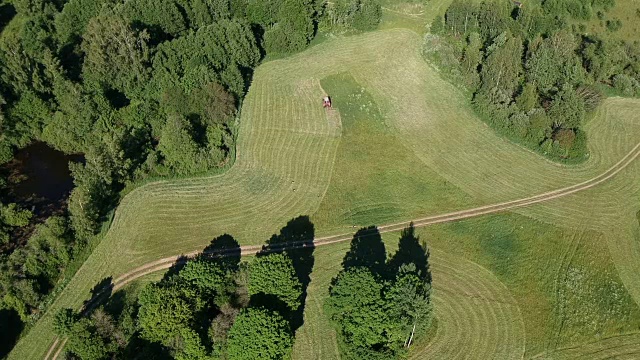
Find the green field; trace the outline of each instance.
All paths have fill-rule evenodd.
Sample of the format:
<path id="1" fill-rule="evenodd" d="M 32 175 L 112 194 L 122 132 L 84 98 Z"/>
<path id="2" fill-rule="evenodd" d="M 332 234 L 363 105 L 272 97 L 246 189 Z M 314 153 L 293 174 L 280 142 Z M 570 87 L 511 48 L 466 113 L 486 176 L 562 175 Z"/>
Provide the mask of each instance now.
<path id="1" fill-rule="evenodd" d="M 600 241 L 600 237 L 589 232 L 568 231 L 520 216 L 511 214 L 493 216 L 446 225 L 440 225 L 419 230 L 418 234 L 430 244 L 433 275 L 437 327 L 426 341 L 418 342 L 412 353 L 412 358 L 467 358 L 471 352 L 476 359 L 533 357 L 555 349 L 588 342 L 596 335 L 600 338 L 606 338 L 615 334 L 637 333 L 640 325 L 640 309 L 625 291 L 624 286 L 616 275 L 614 266 Z M 305 324 L 298 332 L 294 353 L 298 359 L 315 359 L 338 358 L 334 332 L 322 314 L 322 306 L 331 279 L 340 269 L 340 262 L 348 247 L 344 245 L 315 249 L 316 262 L 307 300 Z M 384 235 L 389 253 L 397 243 L 398 233 Z M 627 337 L 629 348 L 640 351 L 638 336 Z M 610 349 L 609 354 L 615 354 L 616 349 Z"/>
<path id="2" fill-rule="evenodd" d="M 310 214 L 318 236 L 354 231 L 354 226 L 394 222 L 535 195 L 593 178 L 612 166 L 640 142 L 640 100 L 608 99 L 588 125 L 590 160 L 578 166 L 560 166 L 499 137 L 474 115 L 464 95 L 444 80 L 420 56 L 422 38 L 412 31 L 393 29 L 326 41 L 290 58 L 268 62 L 258 68 L 242 109 L 235 165 L 228 172 L 215 176 L 153 182 L 134 190 L 121 201 L 109 232 L 48 312 L 16 346 L 10 359 L 41 359 L 53 342 L 52 314 L 61 307 L 79 307 L 97 282 L 108 276 L 115 277 L 152 260 L 204 248 L 211 239 L 226 232 L 233 235 L 241 245 L 262 243 L 294 216 Z M 506 214 L 431 227 L 420 232 L 432 247 L 437 326 L 429 341 L 419 342 L 414 349 L 416 358 L 476 355 L 480 359 L 530 356 L 639 331 L 640 278 L 640 226 L 635 215 L 640 209 L 640 161 L 634 162 L 615 177 L 595 188 Z M 315 269 L 309 291 L 305 324 L 300 330 L 294 350 L 297 358 L 336 358 L 335 336 L 322 313 L 322 301 L 347 244 L 317 248 Z M 337 110 L 326 112 L 319 103 L 326 90 L 333 96 Z M 629 348 L 640 352 L 639 337 L 630 335 L 621 340 Z M 398 235 L 384 236 L 393 245 Z M 619 294 L 609 304 L 608 295 Z"/>
<path id="3" fill-rule="evenodd" d="M 610 38 L 633 41 L 638 40 L 638 34 L 640 31 L 640 4 L 638 1 L 626 0 L 617 0 L 614 7 L 606 13 L 603 20 L 598 19 L 594 13 L 592 21 L 591 19 L 587 24 L 587 33 L 592 34 L 607 34 Z M 608 31 L 606 27 L 606 20 L 615 20 L 616 19 L 622 21 L 622 27 L 620 30 L 613 32 Z"/>

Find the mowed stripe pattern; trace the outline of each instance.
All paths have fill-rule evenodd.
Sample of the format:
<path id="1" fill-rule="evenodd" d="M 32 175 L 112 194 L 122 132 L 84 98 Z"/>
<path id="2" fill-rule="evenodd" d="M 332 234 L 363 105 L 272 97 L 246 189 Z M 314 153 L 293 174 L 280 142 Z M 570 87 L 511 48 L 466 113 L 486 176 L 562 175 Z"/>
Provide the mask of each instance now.
<path id="1" fill-rule="evenodd" d="M 473 262 L 432 249 L 431 254 L 431 263 L 433 278 L 433 300 L 437 325 L 436 334 L 427 345 L 415 344 L 410 358 L 415 360 L 432 358 L 453 359 L 522 359 L 525 351 L 525 329 L 523 320 L 517 303 L 506 287 L 488 270 Z"/>
<path id="2" fill-rule="evenodd" d="M 435 70 L 426 66 L 419 53 L 422 39 L 408 31 L 398 30 L 393 33 L 395 41 L 391 42 L 375 61 L 368 61 L 351 71 L 356 80 L 367 88 L 386 113 L 387 121 L 408 148 L 422 161 L 437 173 L 482 204 L 489 204 L 532 196 L 583 182 L 603 173 L 635 148 L 640 142 L 640 99 L 608 98 L 586 125 L 590 157 L 585 163 L 578 165 L 561 165 L 547 160 L 498 136 L 475 116 L 466 99 L 453 85 L 442 79 Z M 608 236 L 608 245 L 621 277 L 636 301 L 640 304 L 640 244 L 637 234 L 640 230 L 635 214 L 640 210 L 640 162 L 634 161 L 615 176 L 592 189 L 533 206 L 515 210 L 515 212 L 563 227 L 577 229 L 589 229 L 607 233 L 615 232 L 616 236 Z"/>
<path id="3" fill-rule="evenodd" d="M 255 73 L 256 80 L 246 97 L 240 121 L 236 163 L 226 174 L 215 176 L 154 182 L 134 190 L 123 199 L 116 212 L 113 223 L 108 233 L 47 313 L 38 323 L 17 345 L 9 358 L 32 359 L 42 358 L 53 341 L 52 316 L 58 308 L 69 307 L 78 308 L 89 295 L 90 289 L 103 278 L 111 276 L 115 277 L 147 261 L 171 254 L 202 249 L 212 238 L 230 232 L 242 245 L 262 243 L 284 223 L 295 216 L 313 213 L 319 204 L 329 183 L 340 132 L 335 116 L 328 117 L 320 102 L 323 92 L 317 79 L 310 78 L 299 64 L 283 70 L 289 62 L 278 61 L 262 65 Z M 284 78 L 272 78 L 272 74 L 283 74 Z"/>
<path id="4" fill-rule="evenodd" d="M 411 150 L 428 166 L 483 204 L 521 198 L 584 181 L 603 172 L 633 148 L 631 139 L 639 140 L 638 115 L 633 113 L 623 129 L 608 126 L 612 116 L 604 114 L 591 121 L 589 134 L 592 157 L 586 164 L 570 167 L 553 164 L 500 138 L 473 116 L 460 93 L 423 63 L 419 53 L 422 39 L 414 33 L 403 29 L 370 33 L 326 42 L 293 57 L 264 64 L 257 69 L 241 114 L 236 163 L 226 174 L 215 176 L 155 182 L 135 190 L 124 198 L 117 211 L 110 231 L 41 321 L 18 344 L 9 358 L 23 359 L 42 358 L 53 340 L 51 324 L 52 314 L 61 307 L 79 307 L 93 286 L 106 276 L 116 277 L 144 263 L 169 255 L 201 249 L 213 238 L 225 232 L 232 234 L 242 245 L 262 243 L 289 219 L 300 214 L 312 214 L 318 206 L 330 181 L 340 130 L 334 115 L 328 117 L 320 105 L 322 94 L 319 79 L 332 74 L 348 71 L 374 95 L 388 122 Z M 547 211 L 569 222 L 576 217 L 568 213 L 566 206 L 578 213 L 593 203 L 579 200 L 574 203 L 560 200 L 519 212 L 542 217 Z M 639 186 L 637 179 L 638 164 L 634 164 L 617 176 L 616 180 L 634 189 Z M 640 102 L 629 100 L 613 100 L 607 103 L 610 112 L 615 112 L 622 104 L 637 109 Z M 606 197 L 611 205 L 620 201 L 615 193 Z M 319 232 L 332 224 L 316 224 Z M 442 209 L 442 213 L 458 209 Z M 628 198 L 622 204 L 632 204 Z M 628 287 L 631 280 L 624 278 Z"/>

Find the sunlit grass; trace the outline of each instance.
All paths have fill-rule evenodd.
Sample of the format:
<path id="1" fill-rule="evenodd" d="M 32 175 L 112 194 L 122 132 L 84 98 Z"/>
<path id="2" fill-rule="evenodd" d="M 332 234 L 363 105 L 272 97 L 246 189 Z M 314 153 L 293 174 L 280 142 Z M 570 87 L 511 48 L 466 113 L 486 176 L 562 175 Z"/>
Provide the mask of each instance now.
<path id="1" fill-rule="evenodd" d="M 475 117 L 464 95 L 425 64 L 420 55 L 421 37 L 408 30 L 386 30 L 346 38 L 330 39 L 298 55 L 259 66 L 241 112 L 236 164 L 223 175 L 152 182 L 129 193 L 119 206 L 109 232 L 40 322 L 21 339 L 9 358 L 22 359 L 42 358 L 53 341 L 52 314 L 61 307 L 79 307 L 95 284 L 108 275 L 115 277 L 149 261 L 203 248 L 212 238 L 230 232 L 242 245 L 262 243 L 290 219 L 301 214 L 312 215 L 317 235 L 353 231 L 353 225 L 397 221 L 529 196 L 589 179 L 605 171 L 632 149 L 640 139 L 640 100 L 609 99 L 587 127 L 591 159 L 578 166 L 559 166 L 501 138 Z M 519 221 L 477 226 L 456 230 L 457 224 L 442 226 L 441 238 L 427 236 L 443 258 L 440 272 L 453 290 L 436 295 L 441 314 L 434 345 L 447 333 L 459 334 L 458 343 L 473 344 L 488 324 L 495 327 L 489 340 L 508 340 L 509 347 L 495 348 L 496 342 L 478 342 L 478 355 L 521 348 L 526 328 L 529 353 L 545 350 L 544 339 L 554 327 L 541 315 L 568 316 L 570 325 L 576 315 L 527 295 L 536 288 L 522 279 L 546 249 L 565 249 L 573 241 L 575 228 L 587 254 L 611 254 L 611 259 L 575 262 L 589 283 L 583 295 L 565 301 L 581 303 L 608 282 L 621 283 L 638 300 L 640 296 L 638 226 L 636 214 L 640 207 L 640 168 L 638 161 L 606 183 L 585 192 L 516 211 L 535 220 L 510 241 L 509 235 Z M 322 347 L 321 354 L 332 354 L 331 332 L 319 309 L 322 294 L 342 255 L 326 255 L 318 248 L 314 278 L 312 299 L 317 299 L 307 316 L 326 330 L 305 328 L 304 332 L 328 335 L 299 337 L 300 344 L 312 344 L 313 351 L 295 348 L 307 355 Z M 341 91 L 348 95 L 351 81 L 369 94 L 358 106 L 375 104 L 375 116 L 351 115 Z M 516 299 L 516 303 L 472 302 L 474 313 L 464 304 L 449 301 L 465 299 L 465 289 Z M 444 314 L 453 314 L 467 310 L 470 335 L 456 330 L 456 323 L 448 322 Z M 329 114 L 320 106 L 325 90 L 332 90 L 338 111 Z M 581 341 L 593 335 L 564 333 L 561 342 Z M 478 237 L 493 232 L 501 237 L 495 242 Z M 516 266 L 493 262 L 513 256 Z M 605 323 L 601 333 L 610 334 L 619 330 Z M 570 230 L 547 230 L 542 223 L 552 224 Z M 592 314 L 601 314 L 602 305 L 593 305 Z M 526 312 L 525 305 L 547 313 Z M 541 249 L 524 246 L 539 241 Z M 518 311 L 523 319 L 510 323 Z M 330 77 L 348 72 L 349 78 Z M 542 289 L 532 293 L 547 296 Z M 424 347 L 427 352 L 440 347 Z"/>
<path id="2" fill-rule="evenodd" d="M 626 0 L 616 0 L 613 8 L 607 12 L 604 12 L 604 17 L 601 21 L 594 11 L 593 18 L 586 25 L 587 34 L 594 34 L 615 39 L 634 41 L 639 40 L 640 28 L 640 3 L 636 1 Z M 617 20 L 622 21 L 622 28 L 617 31 L 609 31 L 605 23 L 609 20 Z"/>

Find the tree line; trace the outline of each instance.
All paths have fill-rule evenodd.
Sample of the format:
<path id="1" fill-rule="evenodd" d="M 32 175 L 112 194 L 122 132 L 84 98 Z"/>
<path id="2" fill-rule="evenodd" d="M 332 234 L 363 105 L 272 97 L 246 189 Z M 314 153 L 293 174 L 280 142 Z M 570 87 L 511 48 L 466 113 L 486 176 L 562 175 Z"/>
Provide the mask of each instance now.
<path id="1" fill-rule="evenodd" d="M 8 326 L 17 316 L 20 324 L 33 323 L 46 308 L 48 294 L 57 286 L 64 286 L 62 273 L 70 277 L 98 240 L 96 236 L 119 200 L 122 191 L 148 178 L 179 175 L 190 175 L 222 169 L 233 161 L 238 113 L 256 67 L 263 59 L 284 56 L 304 49 L 320 30 L 347 29 L 363 30 L 375 27 L 381 18 L 378 0 L 342 0 L 329 3 L 323 0 L 126 0 L 2 0 L 0 6 L 0 165 L 11 161 L 18 150 L 38 140 L 68 154 L 82 154 L 85 161 L 69 164 L 75 185 L 68 200 L 67 211 L 43 222 L 37 215 L 39 208 L 29 209 L 9 195 L 13 179 L 0 176 L 0 328 L 19 330 L 23 326 Z M 6 352 L 17 333 L 4 336 L 6 344 L 0 343 L 0 355 Z"/>
<path id="2" fill-rule="evenodd" d="M 66 349 L 68 357 L 82 359 L 133 358 L 218 359 L 290 359 L 296 330 L 302 325 L 306 293 L 313 264 L 313 226 L 306 216 L 291 220 L 277 235 L 272 237 L 257 256 L 246 262 L 240 262 L 240 249 L 234 239 L 227 235 L 217 238 L 197 257 L 178 261 L 160 281 L 150 283 L 139 291 L 114 294 L 106 304 L 94 309 L 88 307 L 82 314 L 65 308 L 56 315 L 54 325 L 58 334 L 68 338 Z M 338 331 L 341 353 L 346 358 L 386 359 L 403 357 L 411 343 L 422 337 L 431 323 L 432 309 L 430 298 L 431 279 L 426 248 L 415 235 L 412 226 L 403 231 L 399 243 L 399 250 L 387 261 L 380 235 L 375 227 L 362 229 L 353 238 L 350 251 L 346 254 L 341 271 L 332 282 L 325 309 Z M 282 243 L 301 245 L 296 249 L 282 250 Z"/>
<path id="3" fill-rule="evenodd" d="M 466 1 L 455 0 L 446 11 L 444 18 L 437 17 L 431 26 L 431 33 L 425 37 L 424 54 L 444 72 L 471 93 L 474 106 L 479 115 L 498 132 L 551 158 L 567 162 L 579 162 L 589 157 L 583 125 L 607 92 L 630 97 L 640 95 L 640 42 L 619 41 L 605 34 L 586 34 L 586 28 L 580 21 L 590 19 L 594 13 L 603 14 L 614 5 L 614 0 L 598 0 L 528 1 L 520 8 L 510 1 L 500 0 L 484 1 L 478 4 Z"/>

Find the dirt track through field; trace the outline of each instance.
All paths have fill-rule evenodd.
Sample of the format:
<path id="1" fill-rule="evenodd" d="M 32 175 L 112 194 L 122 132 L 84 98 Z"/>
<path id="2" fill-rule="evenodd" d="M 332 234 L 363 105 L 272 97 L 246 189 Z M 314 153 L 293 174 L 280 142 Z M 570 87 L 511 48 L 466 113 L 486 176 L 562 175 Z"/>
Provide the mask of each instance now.
<path id="1" fill-rule="evenodd" d="M 590 179 L 577 184 L 525 198 L 459 211 L 411 220 L 415 227 L 421 227 L 460 220 L 488 214 L 492 214 L 556 199 L 592 188 L 612 178 L 640 156 L 640 142 L 629 153 L 603 173 Z M 189 253 L 162 258 L 145 264 L 114 279 L 111 286 L 108 290 L 115 292 L 131 282 L 151 273 L 168 269 L 175 263 L 185 257 L 192 257 L 200 253 L 200 251 L 194 251 Z M 353 233 L 348 233 L 283 244 L 269 250 L 274 251 L 299 248 L 323 246 L 352 240 Z M 66 340 L 61 341 L 57 337 L 44 359 L 57 359 L 64 347 Z M 406 227 L 411 221 L 402 222 L 378 226 L 380 233 L 385 233 L 398 231 Z M 241 256 L 251 256 L 262 250 L 262 245 L 240 246 Z M 88 303 L 84 310 L 88 310 L 99 304 L 103 298 L 104 293 L 100 292 Z M 227 251 L 208 254 L 212 256 L 225 256 L 235 251 L 237 254 L 237 249 L 231 249 Z"/>

